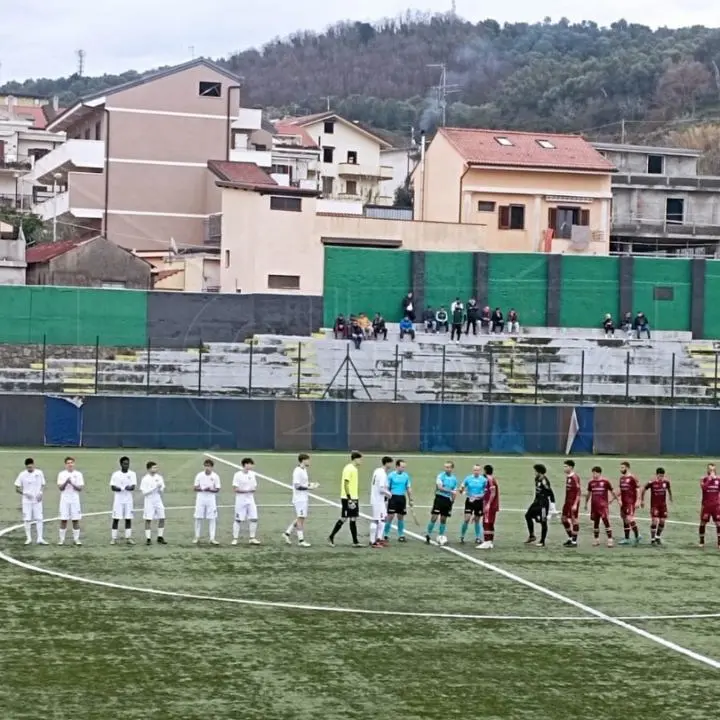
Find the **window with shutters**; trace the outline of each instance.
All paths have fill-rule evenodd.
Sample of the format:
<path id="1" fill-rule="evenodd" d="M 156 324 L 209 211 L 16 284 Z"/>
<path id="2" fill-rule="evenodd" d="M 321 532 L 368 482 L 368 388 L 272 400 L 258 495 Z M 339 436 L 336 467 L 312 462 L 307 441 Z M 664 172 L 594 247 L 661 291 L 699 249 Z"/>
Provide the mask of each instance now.
<path id="1" fill-rule="evenodd" d="M 572 234 L 572 225 L 589 226 L 590 222 L 590 211 L 587 209 L 582 209 L 578 207 L 561 207 L 555 208 L 550 208 L 548 212 L 548 227 L 552 229 L 555 237 L 563 239 L 570 239 Z"/>
<path id="2" fill-rule="evenodd" d="M 514 205 L 500 206 L 499 211 L 499 229 L 514 230 L 523 230 L 525 219 L 525 205 Z"/>

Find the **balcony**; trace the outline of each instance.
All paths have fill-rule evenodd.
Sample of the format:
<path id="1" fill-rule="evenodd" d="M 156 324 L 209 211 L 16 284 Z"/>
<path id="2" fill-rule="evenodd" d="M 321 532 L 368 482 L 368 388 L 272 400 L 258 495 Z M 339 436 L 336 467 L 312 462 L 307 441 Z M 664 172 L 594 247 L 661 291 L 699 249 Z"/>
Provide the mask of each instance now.
<path id="1" fill-rule="evenodd" d="M 49 186 L 53 185 L 56 173 L 61 175 L 61 181 L 66 178 L 68 172 L 74 171 L 93 172 L 103 172 L 105 160 L 104 158 L 105 146 L 103 141 L 91 140 L 71 139 L 36 161 L 26 181 Z"/>
<path id="2" fill-rule="evenodd" d="M 665 188 L 669 190 L 679 190 L 717 192 L 720 187 L 720 177 L 714 176 L 673 176 L 638 174 L 617 174 L 612 177 L 612 185 L 616 187 L 659 190 Z"/>
<path id="3" fill-rule="evenodd" d="M 76 218 L 89 219 L 102 219 L 104 212 L 104 175 L 95 173 L 72 173 L 69 177 L 69 190 L 58 193 L 56 197 L 52 196 L 33 205 L 33 212 L 45 220 L 68 213 Z"/>
<path id="4" fill-rule="evenodd" d="M 393 168 L 390 166 L 378 166 L 362 164 L 348 163 L 340 163 L 338 166 L 338 176 L 352 178 L 366 178 L 380 181 L 383 180 L 391 180 L 393 177 Z"/>
<path id="5" fill-rule="evenodd" d="M 617 216 L 612 219 L 612 234 L 616 236 L 653 238 L 659 239 L 666 238 L 694 240 L 712 240 L 717 241 L 720 237 L 720 226 L 709 224 L 692 222 L 687 216 L 682 222 L 675 222 L 664 220 L 654 220 L 640 219 L 624 216 Z"/>
<path id="6" fill-rule="evenodd" d="M 30 170 L 31 166 L 30 162 L 16 159 L 9 156 L 0 157 L 0 173 L 11 173 L 9 174 L 20 172 L 24 173 Z"/>
<path id="7" fill-rule="evenodd" d="M 245 148 L 237 148 L 230 151 L 230 160 L 234 162 L 243 162 L 255 164 L 262 168 L 268 168 L 272 167 L 272 151 L 261 151 Z"/>

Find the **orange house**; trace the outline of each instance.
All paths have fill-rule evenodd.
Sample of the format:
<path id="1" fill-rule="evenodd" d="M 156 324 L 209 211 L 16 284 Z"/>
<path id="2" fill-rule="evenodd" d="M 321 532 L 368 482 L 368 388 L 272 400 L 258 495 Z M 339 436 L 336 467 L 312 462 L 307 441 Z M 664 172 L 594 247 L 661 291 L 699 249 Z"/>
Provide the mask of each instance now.
<path id="1" fill-rule="evenodd" d="M 415 220 L 485 225 L 484 244 L 488 250 L 528 252 L 540 251 L 592 255 L 607 255 L 609 251 L 611 206 L 611 178 L 616 168 L 580 136 L 475 129 L 441 128 L 433 139 L 413 175 Z"/>

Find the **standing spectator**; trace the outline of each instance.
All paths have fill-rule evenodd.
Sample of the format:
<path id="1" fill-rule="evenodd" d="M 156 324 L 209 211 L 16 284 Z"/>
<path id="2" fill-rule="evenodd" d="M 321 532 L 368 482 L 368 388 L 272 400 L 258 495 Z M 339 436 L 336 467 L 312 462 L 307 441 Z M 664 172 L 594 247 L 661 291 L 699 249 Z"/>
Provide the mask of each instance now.
<path id="1" fill-rule="evenodd" d="M 603 325 L 604 332 L 606 337 L 614 337 L 615 331 L 615 325 L 611 314 L 607 313 L 604 318 Z"/>
<path id="2" fill-rule="evenodd" d="M 462 302 L 456 300 L 453 304 L 451 311 L 452 320 L 451 335 L 451 343 L 455 338 L 458 344 L 459 343 L 462 335 L 462 328 L 464 317 L 464 308 Z"/>
<path id="3" fill-rule="evenodd" d="M 372 321 L 373 335 L 376 341 L 381 334 L 384 340 L 387 340 L 387 333 L 388 333 L 385 320 L 380 313 L 376 313 Z"/>
<path id="4" fill-rule="evenodd" d="M 624 313 L 622 321 L 622 329 L 629 337 L 632 332 L 633 328 L 633 319 L 630 311 Z"/>
<path id="5" fill-rule="evenodd" d="M 491 316 L 491 331 L 494 333 L 502 333 L 504 328 L 504 317 L 502 312 L 500 308 L 496 307 Z"/>
<path id="6" fill-rule="evenodd" d="M 336 339 L 340 338 L 344 340 L 347 336 L 348 323 L 343 314 L 339 314 L 336 319 L 333 326 L 333 332 L 335 340 Z"/>
<path id="7" fill-rule="evenodd" d="M 426 332 L 430 333 L 434 333 L 437 331 L 436 318 L 436 314 L 429 305 L 423 313 L 423 320 Z"/>
<path id="8" fill-rule="evenodd" d="M 636 332 L 638 340 L 639 338 L 640 340 L 642 332 L 647 334 L 647 339 L 650 339 L 650 328 L 649 323 L 646 317 L 643 312 L 638 312 L 638 313 L 634 320 L 633 327 Z"/>
<path id="9" fill-rule="evenodd" d="M 461 302 L 459 297 L 456 297 L 454 301 L 451 303 L 450 312 L 451 316 L 455 309 L 458 305 L 462 306 L 462 302 Z"/>
<path id="10" fill-rule="evenodd" d="M 518 334 L 520 331 L 518 314 L 513 307 L 511 308 L 508 315 L 508 325 L 507 327 L 508 333 L 513 333 Z"/>
<path id="11" fill-rule="evenodd" d="M 399 325 L 400 335 L 401 341 L 405 335 L 409 335 L 412 340 L 415 341 L 415 330 L 412 322 L 410 318 L 407 316 L 401 320 Z"/>
<path id="12" fill-rule="evenodd" d="M 465 334 L 468 335 L 471 327 L 473 331 L 473 335 L 477 335 L 477 325 L 480 310 L 475 299 L 471 297 L 468 302 L 466 317 L 466 325 Z"/>
<path id="13" fill-rule="evenodd" d="M 435 316 L 436 326 L 436 330 L 439 331 L 447 332 L 449 328 L 449 317 L 447 312 L 442 305 L 438 311 L 437 311 Z"/>
<path id="14" fill-rule="evenodd" d="M 412 292 L 408 292 L 406 296 L 403 299 L 402 304 L 403 316 L 408 318 L 414 323 L 416 317 L 415 312 L 415 304 L 414 297 Z"/>
<path id="15" fill-rule="evenodd" d="M 491 316 L 491 312 L 489 306 L 485 306 L 482 310 L 480 314 L 480 322 L 482 331 L 486 334 L 490 334 Z"/>
<path id="16" fill-rule="evenodd" d="M 352 318 L 350 326 L 350 337 L 354 344 L 356 349 L 360 349 L 361 344 L 364 338 L 364 331 L 357 318 Z"/>

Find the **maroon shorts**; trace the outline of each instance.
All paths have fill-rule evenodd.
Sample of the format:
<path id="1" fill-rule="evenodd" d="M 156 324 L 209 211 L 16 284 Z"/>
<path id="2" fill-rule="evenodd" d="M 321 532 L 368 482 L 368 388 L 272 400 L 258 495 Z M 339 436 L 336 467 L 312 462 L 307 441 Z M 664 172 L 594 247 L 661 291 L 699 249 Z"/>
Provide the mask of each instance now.
<path id="1" fill-rule="evenodd" d="M 565 503 L 562 509 L 562 517 L 572 520 L 577 520 L 579 516 L 579 502 L 575 501 L 577 502 Z"/>
<path id="2" fill-rule="evenodd" d="M 631 517 L 635 515 L 636 511 L 636 506 L 633 502 L 629 504 L 622 504 L 620 510 L 620 514 L 623 519 Z"/>
<path id="3" fill-rule="evenodd" d="M 711 506 L 701 506 L 701 522 L 706 523 L 711 520 L 716 523 L 720 521 L 720 506 L 716 505 Z"/>
<path id="4" fill-rule="evenodd" d="M 660 505 L 652 506 L 651 504 L 650 513 L 651 518 L 656 519 L 667 519 L 668 513 L 667 505 Z"/>
<path id="5" fill-rule="evenodd" d="M 592 521 L 601 520 L 607 520 L 609 516 L 609 508 L 606 504 L 602 506 L 591 506 L 590 516 Z"/>

